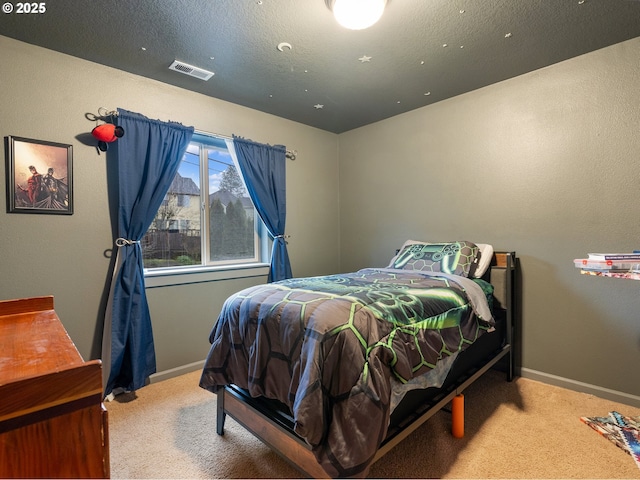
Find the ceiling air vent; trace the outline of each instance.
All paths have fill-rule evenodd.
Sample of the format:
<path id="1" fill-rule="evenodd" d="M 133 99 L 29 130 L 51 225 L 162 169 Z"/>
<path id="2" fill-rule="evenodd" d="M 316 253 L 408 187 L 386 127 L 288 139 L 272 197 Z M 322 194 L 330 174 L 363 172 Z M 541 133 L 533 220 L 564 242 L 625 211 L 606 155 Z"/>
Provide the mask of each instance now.
<path id="1" fill-rule="evenodd" d="M 206 81 L 212 77 L 215 73 L 175 60 L 169 67 L 169 69 Z"/>

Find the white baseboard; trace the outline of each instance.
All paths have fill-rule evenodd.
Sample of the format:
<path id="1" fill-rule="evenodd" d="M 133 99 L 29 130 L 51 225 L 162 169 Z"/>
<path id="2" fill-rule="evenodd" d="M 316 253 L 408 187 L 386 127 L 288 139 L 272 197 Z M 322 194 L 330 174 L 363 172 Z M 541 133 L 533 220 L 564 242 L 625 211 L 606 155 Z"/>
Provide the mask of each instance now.
<path id="1" fill-rule="evenodd" d="M 520 376 L 552 385 L 579 392 L 590 394 L 595 396 L 627 405 L 640 408 L 640 396 L 633 395 L 581 382 L 526 368 L 520 368 Z"/>
<path id="2" fill-rule="evenodd" d="M 172 378 L 198 370 L 202 370 L 205 360 L 195 362 L 160 372 L 158 372 L 150 376 L 150 383 L 155 383 Z"/>

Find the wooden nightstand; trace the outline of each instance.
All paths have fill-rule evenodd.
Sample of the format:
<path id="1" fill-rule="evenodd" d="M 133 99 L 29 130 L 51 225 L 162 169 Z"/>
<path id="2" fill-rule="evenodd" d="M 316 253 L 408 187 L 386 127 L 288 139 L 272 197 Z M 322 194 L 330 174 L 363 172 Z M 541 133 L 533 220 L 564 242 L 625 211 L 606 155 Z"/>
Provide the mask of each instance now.
<path id="1" fill-rule="evenodd" d="M 97 360 L 85 362 L 82 358 L 54 310 L 53 297 L 39 297 L 27 299 L 0 301 L 0 478 L 109 478 L 108 414 L 102 403 L 102 383 L 101 362 Z"/>

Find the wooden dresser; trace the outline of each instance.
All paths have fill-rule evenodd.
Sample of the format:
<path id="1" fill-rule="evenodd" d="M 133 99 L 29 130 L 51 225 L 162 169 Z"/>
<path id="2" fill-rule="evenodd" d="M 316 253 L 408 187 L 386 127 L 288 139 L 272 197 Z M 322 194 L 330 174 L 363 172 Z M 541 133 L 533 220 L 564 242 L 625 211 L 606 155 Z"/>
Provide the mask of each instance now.
<path id="1" fill-rule="evenodd" d="M 109 478 L 109 454 L 107 413 L 102 403 L 102 376 L 100 360 L 84 361 L 54 310 L 53 297 L 39 297 L 17 300 L 0 301 L 0 478 Z"/>

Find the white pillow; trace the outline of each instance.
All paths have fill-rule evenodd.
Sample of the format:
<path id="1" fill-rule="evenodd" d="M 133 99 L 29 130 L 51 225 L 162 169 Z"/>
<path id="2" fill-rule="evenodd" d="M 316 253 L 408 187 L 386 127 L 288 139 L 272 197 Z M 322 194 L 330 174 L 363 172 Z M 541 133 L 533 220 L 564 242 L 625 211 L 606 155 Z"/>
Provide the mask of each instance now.
<path id="1" fill-rule="evenodd" d="M 473 275 L 474 278 L 481 278 L 490 267 L 494 251 L 493 246 L 488 244 L 484 244 L 476 243 L 480 251 L 480 259 Z M 432 242 L 428 242 L 411 240 L 407 240 L 397 252 L 401 252 L 406 246 L 417 244 L 434 243 Z M 394 255 L 387 268 L 392 268 L 398 255 Z"/>
<path id="2" fill-rule="evenodd" d="M 490 267 L 493 256 L 494 250 L 493 246 L 488 244 L 482 244 L 476 243 L 480 250 L 480 259 L 477 265 L 473 276 L 476 278 L 481 278 L 488 269 Z"/>

